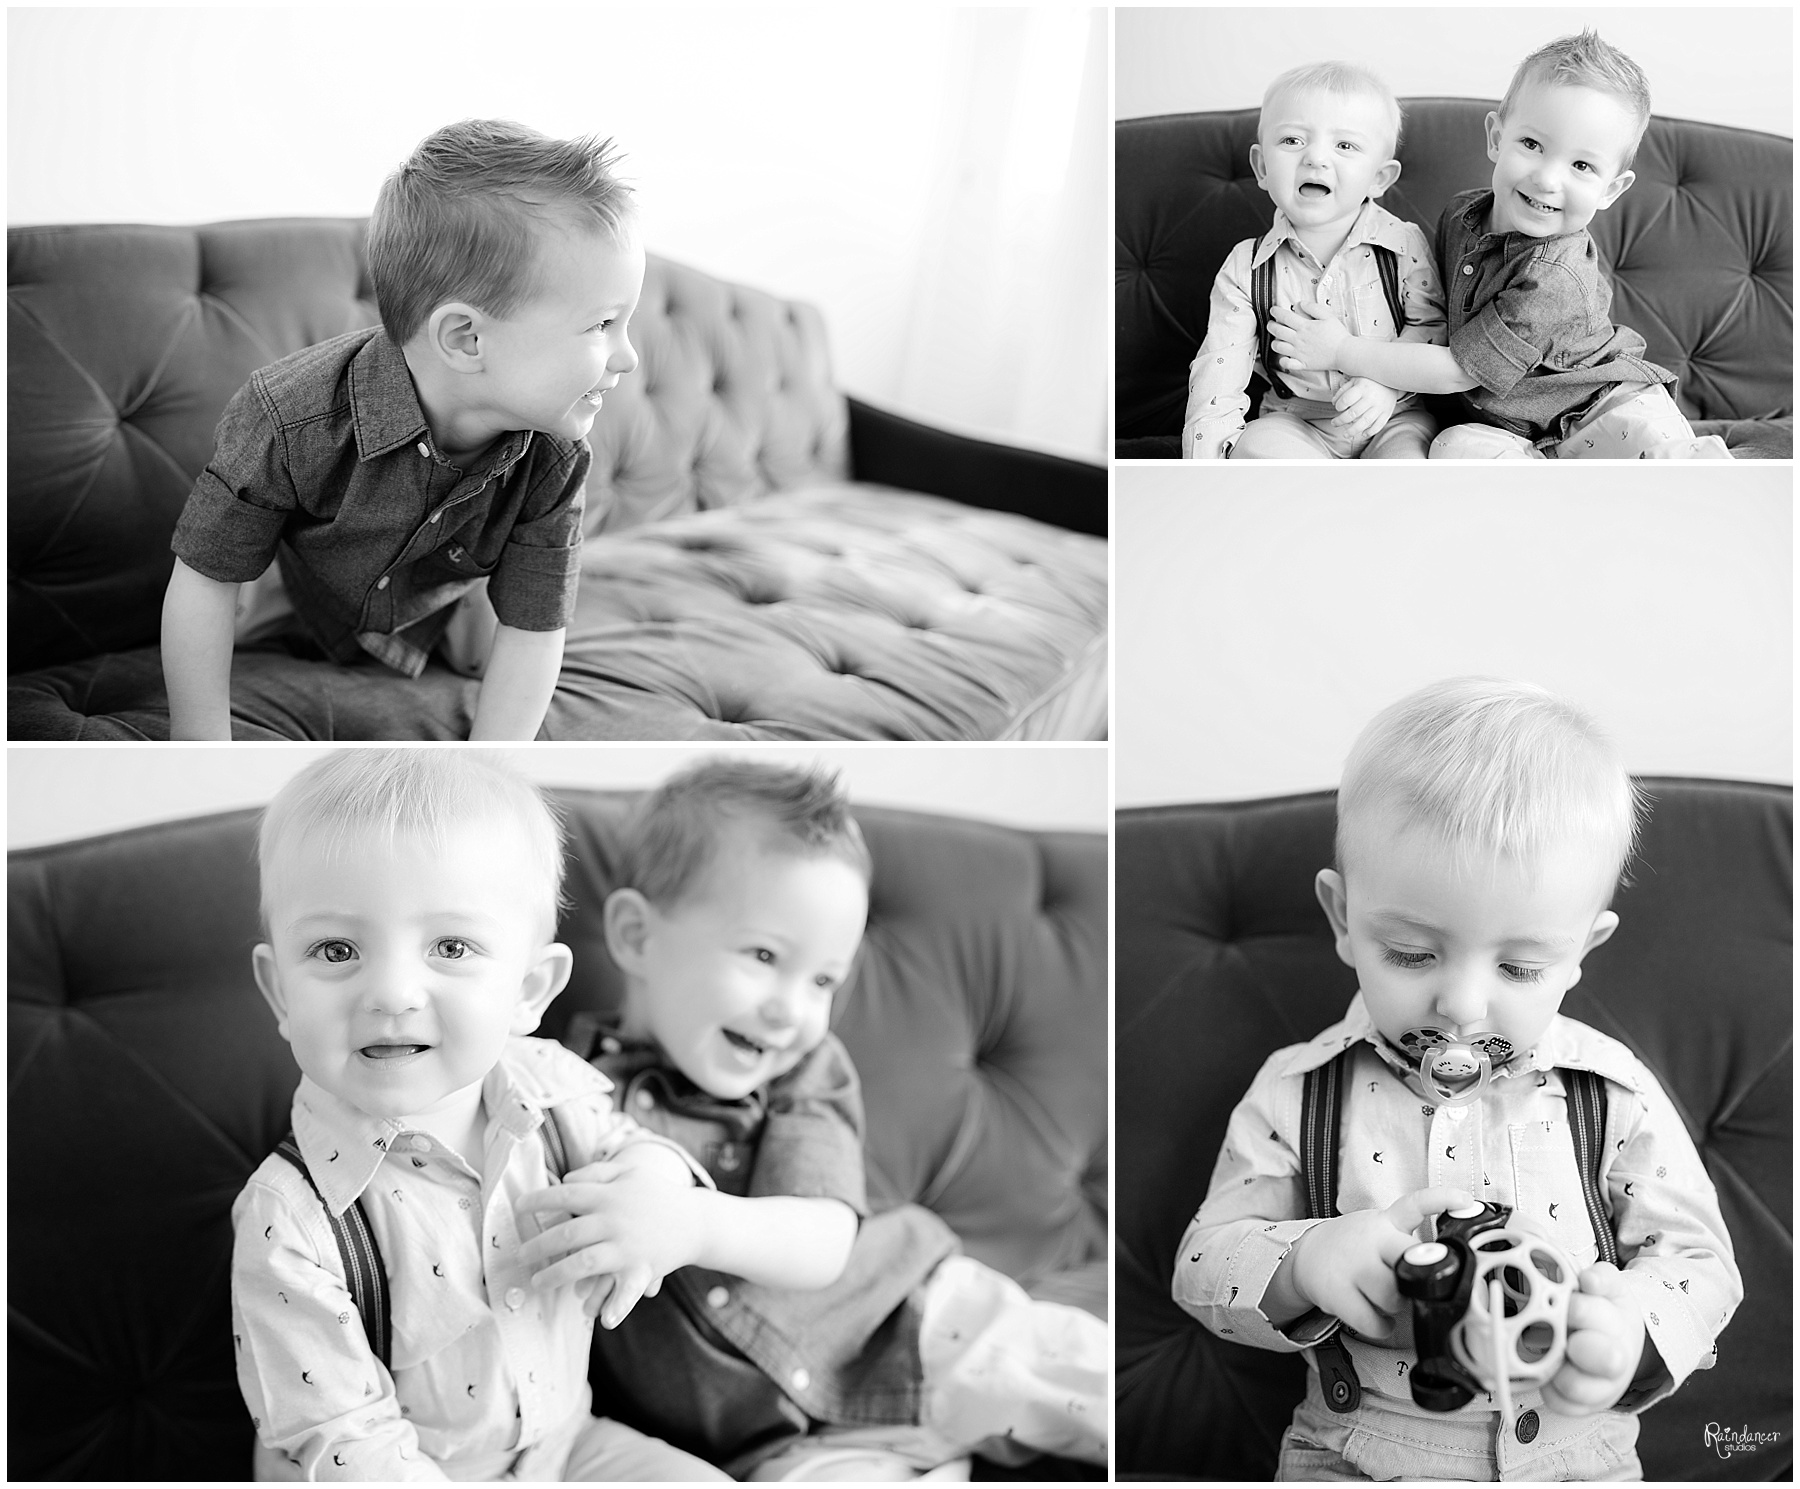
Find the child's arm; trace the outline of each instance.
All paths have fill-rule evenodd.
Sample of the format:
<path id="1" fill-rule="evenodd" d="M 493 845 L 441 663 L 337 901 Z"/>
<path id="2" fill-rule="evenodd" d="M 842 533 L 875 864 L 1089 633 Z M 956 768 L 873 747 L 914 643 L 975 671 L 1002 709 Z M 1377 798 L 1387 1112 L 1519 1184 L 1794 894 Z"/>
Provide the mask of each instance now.
<path id="1" fill-rule="evenodd" d="M 493 648 L 482 678 L 470 740 L 475 741 L 500 740 L 533 740 L 541 727 L 559 676 L 566 630 L 529 631 L 502 624 L 496 627 Z"/>
<path id="2" fill-rule="evenodd" d="M 230 740 L 230 675 L 239 584 L 210 580 L 176 557 L 164 601 L 161 630 L 161 652 L 170 712 L 171 740 Z"/>
<path id="3" fill-rule="evenodd" d="M 318 1201 L 295 1171 L 293 1197 L 254 1177 L 233 1206 L 235 1234 L 231 1281 L 233 1342 L 238 1382 L 262 1444 L 298 1464 L 297 1478 L 365 1481 L 446 1479 L 441 1467 L 423 1454 L 416 1429 L 402 1414 L 392 1377 L 371 1351 L 336 1259 L 336 1248 Z"/>
<path id="4" fill-rule="evenodd" d="M 1314 303 L 1291 310 L 1278 304 L 1271 312 L 1271 344 L 1282 371 L 1337 370 L 1352 376 L 1366 377 L 1388 387 L 1417 393 L 1442 394 L 1461 392 L 1479 385 L 1478 379 L 1464 371 L 1448 347 L 1404 340 L 1382 341 L 1354 336 L 1339 320 Z"/>
<path id="5" fill-rule="evenodd" d="M 1190 367 L 1188 400 L 1184 417 L 1181 454 L 1188 459 L 1223 459 L 1244 428 L 1249 402 L 1246 390 L 1255 366 L 1257 335 L 1248 289 L 1251 258 L 1258 240 L 1251 239 L 1237 245 L 1221 268 L 1212 286 L 1207 334 Z"/>

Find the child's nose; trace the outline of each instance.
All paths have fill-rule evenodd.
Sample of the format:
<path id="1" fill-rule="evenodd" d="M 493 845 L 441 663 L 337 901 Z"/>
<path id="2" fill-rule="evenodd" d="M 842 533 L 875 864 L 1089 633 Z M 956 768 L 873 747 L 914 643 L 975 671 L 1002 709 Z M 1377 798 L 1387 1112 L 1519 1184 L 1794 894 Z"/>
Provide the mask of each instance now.
<path id="1" fill-rule="evenodd" d="M 1458 1027 L 1465 1027 L 1485 1021 L 1488 1010 L 1487 991 L 1478 976 L 1468 972 L 1454 972 L 1447 974 L 1439 986 L 1435 1000 L 1435 1010 L 1441 1018 Z"/>
<path id="2" fill-rule="evenodd" d="M 639 355 L 628 339 L 622 337 L 618 349 L 608 361 L 609 369 L 623 375 L 634 371 L 639 364 Z"/>
<path id="3" fill-rule="evenodd" d="M 365 1002 L 370 1011 L 390 1015 L 415 1010 L 423 1005 L 424 993 L 421 980 L 411 968 L 392 963 L 374 966 L 366 983 Z"/>

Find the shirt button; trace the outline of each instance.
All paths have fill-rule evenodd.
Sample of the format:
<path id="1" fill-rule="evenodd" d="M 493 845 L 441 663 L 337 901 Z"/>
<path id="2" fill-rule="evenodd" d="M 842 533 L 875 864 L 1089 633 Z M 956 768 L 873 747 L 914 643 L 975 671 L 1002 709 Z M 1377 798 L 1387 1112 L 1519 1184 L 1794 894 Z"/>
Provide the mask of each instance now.
<path id="1" fill-rule="evenodd" d="M 410 1140 L 410 1146 L 413 1151 L 420 1152 L 429 1152 L 432 1146 L 429 1138 L 422 1135 L 413 1135 Z"/>
<path id="2" fill-rule="evenodd" d="M 509 1309 L 516 1310 L 522 1306 L 525 1300 L 525 1294 L 522 1288 L 514 1287 L 507 1290 L 504 1297 L 504 1301 Z"/>
<path id="3" fill-rule="evenodd" d="M 600 1046 L 603 1052 L 609 1054 L 618 1054 L 622 1048 L 621 1041 L 608 1035 L 600 1040 Z"/>
<path id="4" fill-rule="evenodd" d="M 1445 1109 L 1449 1120 L 1453 1123 L 1459 1124 L 1465 1120 L 1468 1107 L 1450 1107 Z"/>
<path id="5" fill-rule="evenodd" d="M 442 514 L 439 512 L 433 512 L 428 519 L 429 522 L 436 523 Z"/>
<path id="6" fill-rule="evenodd" d="M 1472 265 L 1466 264 L 1462 267 L 1462 273 L 1466 276 L 1472 275 L 1474 271 Z"/>
<path id="7" fill-rule="evenodd" d="M 418 452 L 422 457 L 429 458 L 430 452 L 428 445 L 422 441 L 416 445 Z"/>
<path id="8" fill-rule="evenodd" d="M 389 585 L 390 580 L 388 575 L 382 575 L 377 581 L 376 588 L 379 590 L 385 590 Z"/>
<path id="9" fill-rule="evenodd" d="M 709 1306 L 715 1309 L 722 1308 L 729 1302 L 730 1295 L 726 1287 L 720 1286 L 714 1286 L 707 1294 L 706 1300 Z"/>
<path id="10" fill-rule="evenodd" d="M 1528 1410 L 1521 1414 L 1516 1423 L 1516 1435 L 1520 1443 L 1529 1444 L 1536 1438 L 1539 1428 L 1539 1419 L 1535 1410 Z"/>
<path id="11" fill-rule="evenodd" d="M 655 1106 L 655 1098 L 649 1090 L 640 1090 L 636 1097 L 636 1103 L 641 1108 L 648 1109 Z"/>
<path id="12" fill-rule="evenodd" d="M 810 1374 L 805 1368 L 795 1368 L 790 1377 L 791 1386 L 796 1390 L 803 1391 L 810 1385 Z"/>

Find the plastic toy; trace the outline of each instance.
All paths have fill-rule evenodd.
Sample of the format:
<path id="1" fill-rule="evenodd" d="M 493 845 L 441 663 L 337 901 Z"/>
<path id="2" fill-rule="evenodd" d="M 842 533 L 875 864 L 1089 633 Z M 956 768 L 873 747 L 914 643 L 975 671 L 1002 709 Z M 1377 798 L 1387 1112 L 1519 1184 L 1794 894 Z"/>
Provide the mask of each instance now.
<path id="1" fill-rule="evenodd" d="M 1498 1035 L 1455 1036 L 1439 1028 L 1426 1026 L 1406 1030 L 1397 1041 L 1403 1053 L 1419 1062 L 1420 1080 L 1425 1089 L 1439 1104 L 1452 1107 L 1464 1106 L 1476 1100 L 1490 1082 L 1493 1072 L 1512 1059 L 1515 1051 L 1510 1041 Z"/>

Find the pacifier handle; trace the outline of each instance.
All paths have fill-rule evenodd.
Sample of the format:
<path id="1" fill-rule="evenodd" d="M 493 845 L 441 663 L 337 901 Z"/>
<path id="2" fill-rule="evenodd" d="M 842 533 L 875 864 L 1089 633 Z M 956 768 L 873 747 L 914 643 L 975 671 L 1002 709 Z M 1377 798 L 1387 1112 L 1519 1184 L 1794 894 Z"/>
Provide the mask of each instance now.
<path id="1" fill-rule="evenodd" d="M 1420 1080 L 1426 1091 L 1439 1105 L 1456 1108 L 1472 1104 L 1487 1087 L 1492 1077 L 1492 1061 L 1486 1050 L 1471 1044 L 1457 1042 L 1427 1049 L 1420 1059 Z M 1478 1063 L 1477 1072 L 1466 1088 L 1459 1092 L 1445 1087 L 1436 1078 L 1435 1067 L 1440 1059 L 1453 1053 L 1468 1058 L 1474 1058 Z"/>

